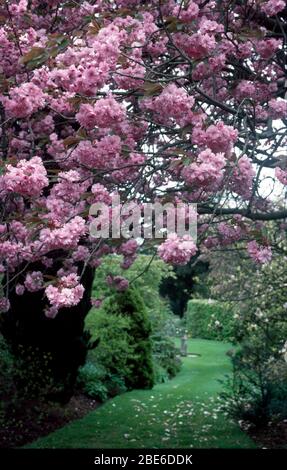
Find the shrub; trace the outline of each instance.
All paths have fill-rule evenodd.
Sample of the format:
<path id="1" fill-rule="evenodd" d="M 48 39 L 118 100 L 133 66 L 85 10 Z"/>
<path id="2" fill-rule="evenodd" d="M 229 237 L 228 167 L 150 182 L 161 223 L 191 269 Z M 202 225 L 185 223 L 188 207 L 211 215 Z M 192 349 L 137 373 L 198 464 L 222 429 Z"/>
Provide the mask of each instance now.
<path id="1" fill-rule="evenodd" d="M 130 341 L 128 332 L 130 327 L 130 320 L 122 315 L 110 313 L 104 310 L 93 310 L 89 315 L 87 324 L 88 324 L 92 334 L 92 338 L 98 341 L 96 348 L 90 351 L 88 356 L 90 360 L 104 368 L 108 373 L 121 377 L 125 377 L 130 374 L 130 368 L 128 364 L 129 358 L 133 353 L 133 349 L 129 343 Z"/>
<path id="2" fill-rule="evenodd" d="M 110 397 L 126 391 L 125 378 L 131 373 L 128 361 L 133 352 L 129 342 L 128 332 L 130 323 L 129 319 L 120 315 L 108 314 L 104 309 L 94 310 L 89 313 L 86 322 L 92 336 L 92 341 L 96 341 L 96 348 L 89 351 L 87 364 L 81 368 L 78 379 L 78 384 L 84 391 L 88 395 L 102 401 Z"/>
<path id="3" fill-rule="evenodd" d="M 148 308 L 149 317 L 151 322 L 152 328 L 153 333 L 158 334 L 164 337 L 177 337 L 182 335 L 185 328 L 185 323 L 183 319 L 173 314 L 170 307 L 168 302 L 164 299 L 158 296 L 152 308 Z"/>
<path id="4" fill-rule="evenodd" d="M 233 368 L 233 372 L 232 376 L 227 378 L 225 384 L 225 390 L 222 396 L 224 405 L 223 408 L 228 411 L 229 415 L 238 419 L 246 420 L 256 425 L 264 425 L 272 419 L 277 418 L 283 419 L 287 417 L 287 364 L 281 359 L 276 359 L 268 354 L 268 348 L 263 344 L 258 342 L 254 339 L 242 343 L 240 349 L 232 356 Z"/>
<path id="5" fill-rule="evenodd" d="M 108 396 L 108 390 L 105 381 L 107 373 L 105 369 L 90 362 L 88 362 L 79 369 L 78 377 L 77 381 L 78 385 L 82 388 L 85 393 L 92 398 L 97 399 L 101 401 L 105 401 Z"/>
<path id="6" fill-rule="evenodd" d="M 170 381 L 170 378 L 166 370 L 156 361 L 154 363 L 154 371 L 155 383 L 163 383 L 168 382 L 169 379 Z"/>
<path id="7" fill-rule="evenodd" d="M 150 336 L 152 331 L 148 314 L 142 299 L 138 291 L 133 288 L 130 288 L 125 291 L 116 293 L 108 299 L 105 305 L 105 310 L 109 316 L 111 314 L 119 316 L 121 315 L 129 320 L 129 325 L 127 330 L 129 341 L 129 345 L 132 352 L 129 356 L 127 362 L 127 366 L 130 372 L 125 377 L 126 386 L 130 389 L 139 388 L 151 388 L 154 383 L 154 378 L 152 356 L 152 344 Z"/>
<path id="8" fill-rule="evenodd" d="M 159 333 L 152 336 L 153 346 L 153 357 L 155 366 L 157 369 L 156 376 L 157 374 L 156 382 L 161 382 L 166 381 L 165 378 L 169 379 L 173 377 L 180 371 L 181 365 L 181 360 L 179 355 L 179 351 L 176 347 L 174 343 L 170 338 L 161 336 Z M 164 380 L 161 378 L 164 377 Z"/>
<path id="9" fill-rule="evenodd" d="M 99 344 L 95 349 L 89 353 L 89 357 L 96 365 L 104 368 L 106 372 L 105 379 L 109 393 L 114 394 L 118 390 L 138 388 L 148 388 L 152 387 L 154 382 L 152 357 L 151 324 L 149 320 L 147 311 L 139 294 L 135 289 L 131 288 L 124 292 L 117 293 L 107 298 L 101 309 L 91 311 L 87 319 L 86 325 L 90 329 L 93 339 L 99 339 Z"/>
<path id="10" fill-rule="evenodd" d="M 134 350 L 130 343 L 129 335 L 130 323 L 130 319 L 120 314 L 115 315 L 106 311 L 109 305 L 109 301 L 104 308 L 91 311 L 86 320 L 86 324 L 92 334 L 92 340 L 98 339 L 99 343 L 95 350 L 89 352 L 89 359 L 96 364 L 101 364 L 109 372 L 111 381 L 119 382 L 119 387 L 115 386 L 115 390 L 123 390 L 122 383 L 125 383 L 125 377 L 131 375 L 131 371 L 128 366 L 129 356 L 133 356 Z M 148 311 L 148 315 L 151 325 L 152 360 L 155 373 L 155 382 L 159 383 L 175 376 L 180 369 L 181 363 L 178 350 L 169 336 L 175 336 L 178 329 L 176 321 L 177 319 L 170 311 L 164 300 L 160 299 L 160 301 L 155 307 L 153 311 Z"/>
<path id="11" fill-rule="evenodd" d="M 157 363 L 160 354 L 160 350 L 155 344 L 155 337 L 161 337 L 164 341 L 168 338 L 180 335 L 182 328 L 182 320 L 173 314 L 168 300 L 159 295 L 159 289 L 161 281 L 167 276 L 171 279 L 174 275 L 172 268 L 167 265 L 160 259 L 155 259 L 150 263 L 151 257 L 147 255 L 141 254 L 137 258 L 132 266 L 124 272 L 124 276 L 131 281 L 133 281 L 133 287 L 144 301 L 144 305 L 151 328 L 153 357 L 154 368 L 160 366 Z M 109 290 L 106 281 L 107 274 L 113 273 L 113 275 L 123 275 L 120 265 L 123 257 L 116 255 L 111 255 L 106 258 L 97 270 L 95 280 L 93 286 L 93 296 L 96 298 L 105 298 L 103 305 L 97 311 L 105 311 L 105 316 L 109 316 L 114 306 L 107 307 L 115 301 L 113 300 L 109 303 L 108 299 L 111 295 L 114 300 L 113 293 Z M 178 370 L 179 361 L 174 352 L 174 347 L 169 341 L 170 347 L 169 353 L 170 361 L 168 365 L 169 370 L 164 372 L 165 376 L 169 377 L 173 374 L 172 369 Z M 97 314 L 92 310 L 85 321 L 87 326 L 92 333 L 95 329 L 93 321 Z M 163 359 L 161 363 L 167 364 L 167 361 Z M 162 353 L 166 356 L 166 352 L 162 349 Z M 156 358 L 154 354 L 154 347 L 156 350 Z M 116 308 L 118 316 L 120 310 Z M 144 268 L 148 266 L 148 270 Z"/>
<path id="12" fill-rule="evenodd" d="M 235 341 L 237 345 L 232 358 L 233 366 L 233 374 L 227 382 L 224 397 L 224 403 L 230 415 L 260 425 L 273 420 L 283 420 L 287 418 L 287 365 L 283 359 L 283 354 L 286 354 L 287 323 L 286 310 L 286 303 L 287 299 L 285 286 L 287 282 L 286 243 L 283 239 L 279 242 L 276 223 L 271 222 L 268 226 L 270 230 L 268 237 L 272 244 L 273 257 L 271 261 L 261 265 L 252 261 L 247 257 L 243 256 L 241 251 L 231 250 L 214 252 L 210 258 L 211 272 L 210 281 L 212 294 L 219 298 L 223 297 L 233 303 L 234 319 L 235 323 L 234 332 Z"/>
<path id="13" fill-rule="evenodd" d="M 192 337 L 212 340 L 229 341 L 233 339 L 234 335 L 234 320 L 231 310 L 223 304 L 219 302 L 211 300 L 195 299 L 189 301 L 187 311 L 185 315 L 186 324 L 186 328 L 188 332 Z"/>

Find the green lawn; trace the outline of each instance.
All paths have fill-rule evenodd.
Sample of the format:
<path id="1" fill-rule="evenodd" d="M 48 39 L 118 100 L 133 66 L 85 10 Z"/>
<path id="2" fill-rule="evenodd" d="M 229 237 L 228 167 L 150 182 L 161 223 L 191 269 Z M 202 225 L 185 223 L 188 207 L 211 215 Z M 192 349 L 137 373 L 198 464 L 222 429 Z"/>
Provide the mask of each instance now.
<path id="1" fill-rule="evenodd" d="M 217 397 L 222 385 L 217 381 L 230 371 L 230 362 L 226 352 L 230 346 L 228 344 L 205 340 L 189 340 L 189 351 L 202 355 L 195 358 L 188 357 L 184 361 L 181 372 L 172 380 L 167 383 L 158 385 L 151 390 L 140 390 L 129 392 L 108 401 L 102 406 L 85 417 L 70 424 L 46 437 L 36 441 L 28 447 L 39 448 L 187 448 L 254 448 L 255 444 L 241 430 L 238 425 L 218 411 Z"/>

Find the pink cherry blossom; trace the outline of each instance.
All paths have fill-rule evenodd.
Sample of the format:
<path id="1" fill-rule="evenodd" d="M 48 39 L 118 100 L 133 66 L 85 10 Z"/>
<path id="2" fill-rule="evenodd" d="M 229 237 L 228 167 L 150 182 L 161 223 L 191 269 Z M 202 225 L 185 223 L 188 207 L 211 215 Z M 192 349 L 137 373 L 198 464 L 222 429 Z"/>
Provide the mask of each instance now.
<path id="1" fill-rule="evenodd" d="M 101 306 L 103 301 L 101 300 L 103 299 L 98 299 L 92 298 L 91 301 L 92 306 L 96 308 L 99 308 Z"/>
<path id="2" fill-rule="evenodd" d="M 9 299 L 8 299 L 5 297 L 1 297 L 0 300 L 0 313 L 4 313 L 9 311 L 10 307 L 10 303 Z"/>
<path id="3" fill-rule="evenodd" d="M 276 167 L 275 170 L 275 175 L 278 179 L 283 185 L 287 185 L 287 171 L 282 169 L 283 168 Z"/>
<path id="4" fill-rule="evenodd" d="M 208 146 L 213 152 L 217 153 L 222 152 L 226 152 L 232 148 L 237 139 L 238 135 L 238 132 L 234 127 L 225 125 L 221 120 L 217 124 L 211 125 L 205 130 L 197 126 L 193 129 L 192 138 L 192 142 L 200 146 Z"/>
<path id="5" fill-rule="evenodd" d="M 43 274 L 39 271 L 32 271 L 34 272 L 27 273 L 24 283 L 25 288 L 30 292 L 35 292 L 42 289 L 43 287 Z"/>
<path id="6" fill-rule="evenodd" d="M 162 259 L 167 263 L 175 265 L 184 265 L 188 263 L 192 256 L 194 256 L 197 250 L 196 246 L 192 238 L 186 235 L 180 238 L 175 234 L 169 234 L 167 239 L 158 248 L 158 253 L 161 259 Z"/>
<path id="7" fill-rule="evenodd" d="M 222 153 L 214 153 L 208 149 L 199 153 L 197 160 L 189 165 L 185 166 L 182 171 L 182 177 L 188 184 L 193 185 L 212 188 L 212 185 L 215 185 L 221 182 L 223 175 L 223 169 L 225 165 L 226 161 Z"/>
<path id="8" fill-rule="evenodd" d="M 58 310 L 64 307 L 71 307 L 78 304 L 82 298 L 84 293 L 84 289 L 83 285 L 79 283 L 79 278 L 76 274 L 71 274 L 61 278 L 57 286 L 50 285 L 45 289 L 45 293 L 50 303 L 53 308 Z"/>
<path id="9" fill-rule="evenodd" d="M 269 16 L 273 16 L 280 12 L 285 8 L 286 8 L 286 2 L 283 0 L 269 0 L 261 5 L 261 10 Z"/>
<path id="10" fill-rule="evenodd" d="M 45 100 L 45 96 L 43 92 L 39 87 L 32 83 L 25 83 L 17 87 L 13 88 L 10 93 L 10 98 L 3 100 L 8 116 L 15 118 L 24 118 L 29 116 L 44 106 Z"/>
<path id="11" fill-rule="evenodd" d="M 184 117 L 185 115 L 190 113 L 194 103 L 194 99 L 186 94 L 185 90 L 178 88 L 175 84 L 170 84 L 161 92 L 159 96 L 151 100 L 148 99 L 143 101 L 142 106 L 147 109 L 150 109 L 158 115 L 158 120 L 165 122 L 171 118 L 177 120 Z"/>
<path id="12" fill-rule="evenodd" d="M 15 167 L 11 165 L 7 165 L 7 170 L 4 176 L 4 182 L 6 190 L 15 192 L 28 197 L 40 195 L 43 189 L 49 184 L 47 176 L 47 172 L 40 157 L 34 157 L 30 160 L 21 160 Z"/>
<path id="13" fill-rule="evenodd" d="M 257 52 L 258 52 L 263 59 L 267 59 L 270 58 L 279 47 L 282 46 L 282 42 L 283 41 L 272 38 L 268 39 L 265 39 L 257 42 L 256 47 Z"/>
<path id="14" fill-rule="evenodd" d="M 15 288 L 15 291 L 17 295 L 23 295 L 25 291 L 25 287 L 21 284 L 18 283 Z"/>
<path id="15" fill-rule="evenodd" d="M 82 104 L 79 111 L 76 116 L 76 118 L 81 125 L 82 126 L 88 129 L 90 129 L 96 126 L 101 127 L 110 127 L 119 122 L 123 120 L 125 116 L 124 108 L 111 96 L 110 97 L 99 99 L 93 106 L 88 104 Z"/>
<path id="16" fill-rule="evenodd" d="M 269 106 L 269 115 L 274 119 L 286 119 L 287 115 L 287 100 L 281 99 L 271 99 L 268 104 Z"/>
<path id="17" fill-rule="evenodd" d="M 247 198 L 251 196 L 252 185 L 253 179 L 255 175 L 255 172 L 250 161 L 247 156 L 243 155 L 235 164 L 231 164 L 230 173 L 229 185 L 235 193 L 240 194 L 243 198 Z"/>
<path id="18" fill-rule="evenodd" d="M 126 242 L 123 243 L 120 248 L 120 252 L 124 255 L 126 256 L 130 256 L 134 255 L 138 248 L 138 244 L 136 240 L 132 239 L 131 239 Z"/>
<path id="19" fill-rule="evenodd" d="M 191 1 L 188 4 L 187 8 L 183 8 L 181 4 L 181 6 L 177 5 L 173 10 L 173 14 L 174 16 L 178 16 L 182 21 L 187 22 L 191 21 L 197 17 L 199 12 L 199 8 L 197 4 Z"/>
<path id="20" fill-rule="evenodd" d="M 270 261 L 272 257 L 272 252 L 271 248 L 272 247 L 259 245 L 255 240 L 253 240 L 247 244 L 247 249 L 250 256 L 256 263 L 263 264 Z"/>
<path id="21" fill-rule="evenodd" d="M 119 292 L 122 292 L 128 289 L 129 285 L 129 281 L 125 278 L 121 276 L 113 276 L 109 275 L 106 280 L 107 284 L 111 287 L 112 287 Z"/>

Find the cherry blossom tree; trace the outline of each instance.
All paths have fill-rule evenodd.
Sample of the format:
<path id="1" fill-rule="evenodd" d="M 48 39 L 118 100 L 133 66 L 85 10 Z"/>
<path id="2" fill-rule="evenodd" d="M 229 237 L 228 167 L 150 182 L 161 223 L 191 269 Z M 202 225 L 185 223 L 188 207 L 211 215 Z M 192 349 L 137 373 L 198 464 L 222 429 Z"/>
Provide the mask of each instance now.
<path id="1" fill-rule="evenodd" d="M 199 235 L 198 246 L 190 239 L 172 235 L 158 247 L 159 256 L 168 263 L 181 264 L 189 261 L 199 249 L 246 239 L 248 252 L 258 262 L 270 259 L 271 253 L 264 225 L 266 221 L 286 219 L 287 211 L 283 201 L 275 204 L 271 194 L 266 198 L 263 191 L 265 178 L 286 186 L 287 170 L 283 150 L 286 144 L 287 104 L 285 98 L 286 4 L 284 0 L 145 0 L 46 1 L 32 0 L 2 1 L 0 5 L 0 141 L 1 163 L 0 190 L 1 206 L 0 239 L 0 269 L 3 274 L 0 300 L 2 332 L 16 345 L 23 341 L 41 348 L 54 348 L 55 363 L 64 365 L 73 357 L 79 364 L 85 356 L 82 334 L 85 316 L 90 308 L 91 288 L 96 268 L 107 253 L 122 253 L 124 267 L 128 268 L 135 258 L 138 247 L 134 240 L 92 238 L 89 232 L 91 204 L 101 202 L 110 205 L 112 194 L 119 193 L 122 203 L 169 202 L 197 203 Z M 124 280 L 117 280 L 113 287 L 128 285 Z"/>

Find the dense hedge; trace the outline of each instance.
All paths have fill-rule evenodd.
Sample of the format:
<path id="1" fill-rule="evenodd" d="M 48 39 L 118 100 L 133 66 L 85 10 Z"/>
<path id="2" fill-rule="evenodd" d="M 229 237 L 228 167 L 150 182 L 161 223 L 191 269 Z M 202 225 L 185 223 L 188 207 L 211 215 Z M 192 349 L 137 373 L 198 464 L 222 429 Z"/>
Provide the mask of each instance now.
<path id="1" fill-rule="evenodd" d="M 186 323 L 186 328 L 190 336 L 197 338 L 224 341 L 231 341 L 234 336 L 234 319 L 232 310 L 225 305 L 217 301 L 200 299 L 193 299 L 188 302 L 188 307 L 185 315 Z"/>

